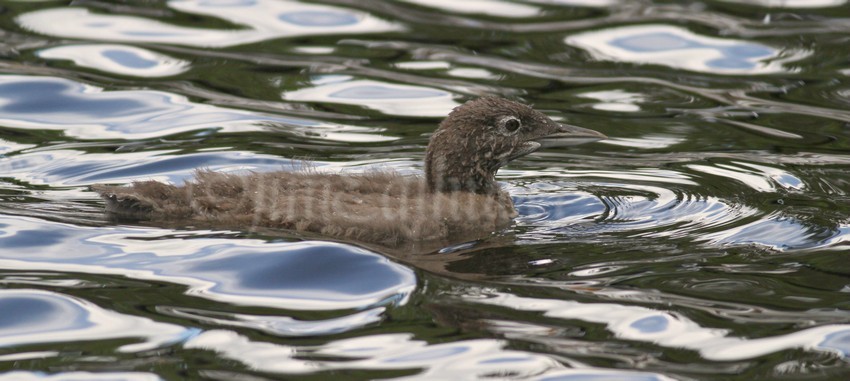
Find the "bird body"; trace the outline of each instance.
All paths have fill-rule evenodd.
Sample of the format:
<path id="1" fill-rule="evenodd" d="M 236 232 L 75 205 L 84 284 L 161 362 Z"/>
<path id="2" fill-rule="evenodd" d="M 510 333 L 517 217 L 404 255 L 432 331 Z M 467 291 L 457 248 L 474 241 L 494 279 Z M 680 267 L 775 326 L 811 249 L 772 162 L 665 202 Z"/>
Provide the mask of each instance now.
<path id="1" fill-rule="evenodd" d="M 108 211 L 116 216 L 170 224 L 238 228 L 261 227 L 315 233 L 333 238 L 371 243 L 394 247 L 406 242 L 463 240 L 506 228 L 517 214 L 506 192 L 495 195 L 464 192 L 429 192 L 424 177 L 385 171 L 377 171 L 354 174 L 325 174 L 307 170 L 254 173 L 239 175 L 197 170 L 193 181 L 177 186 L 154 181 L 136 182 L 129 186 L 93 186 L 106 200 Z"/>
<path id="2" fill-rule="evenodd" d="M 559 124 L 527 106 L 499 98 L 481 98 L 457 107 L 441 124 L 430 140 L 425 159 L 425 176 L 405 175 L 389 171 L 377 171 L 355 174 L 330 174 L 307 170 L 267 172 L 239 175 L 197 170 L 194 180 L 179 186 L 153 181 L 136 182 L 128 186 L 95 185 L 91 187 L 107 200 L 107 211 L 120 218 L 129 218 L 157 223 L 244 229 L 254 227 L 277 228 L 317 234 L 333 238 L 391 247 L 417 242 L 457 243 L 480 238 L 507 227 L 517 215 L 510 198 L 495 181 L 495 171 L 511 160 L 529 154 L 544 146 L 572 145 L 606 138 L 593 130 Z"/>

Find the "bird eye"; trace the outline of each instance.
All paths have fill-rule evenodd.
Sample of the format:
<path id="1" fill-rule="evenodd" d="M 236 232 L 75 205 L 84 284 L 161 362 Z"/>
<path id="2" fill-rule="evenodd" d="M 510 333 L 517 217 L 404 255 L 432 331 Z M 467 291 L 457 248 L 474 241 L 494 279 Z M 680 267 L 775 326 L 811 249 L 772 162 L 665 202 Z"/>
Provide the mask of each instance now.
<path id="1" fill-rule="evenodd" d="M 505 120 L 504 125 L 505 130 L 511 133 L 515 132 L 520 128 L 521 124 L 521 123 L 518 119 L 514 118 L 510 118 L 510 119 Z"/>

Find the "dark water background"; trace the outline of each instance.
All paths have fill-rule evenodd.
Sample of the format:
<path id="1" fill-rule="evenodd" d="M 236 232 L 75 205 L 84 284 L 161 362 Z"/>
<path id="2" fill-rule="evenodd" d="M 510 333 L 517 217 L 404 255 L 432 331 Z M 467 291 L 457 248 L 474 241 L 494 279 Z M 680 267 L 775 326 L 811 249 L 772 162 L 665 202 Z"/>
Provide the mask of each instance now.
<path id="1" fill-rule="evenodd" d="M 0 6 L 0 364 L 3 380 L 351 379 L 718 380 L 847 380 L 850 376 L 850 8 L 845 0 L 607 1 L 580 0 L 376 1 L 330 0 L 313 3 L 265 0 L 103 2 L 5 1 Z M 221 171 L 276 170 L 308 158 L 324 171 L 361 171 L 378 166 L 418 172 L 430 132 L 451 107 L 480 95 L 498 95 L 526 102 L 556 118 L 603 132 L 612 139 L 569 149 L 553 149 L 517 160 L 498 174 L 522 213 L 514 226 L 485 240 L 424 255 L 381 252 L 279 232 L 172 229 L 117 224 L 108 220 L 90 184 L 155 179 L 179 183 L 200 166 Z"/>

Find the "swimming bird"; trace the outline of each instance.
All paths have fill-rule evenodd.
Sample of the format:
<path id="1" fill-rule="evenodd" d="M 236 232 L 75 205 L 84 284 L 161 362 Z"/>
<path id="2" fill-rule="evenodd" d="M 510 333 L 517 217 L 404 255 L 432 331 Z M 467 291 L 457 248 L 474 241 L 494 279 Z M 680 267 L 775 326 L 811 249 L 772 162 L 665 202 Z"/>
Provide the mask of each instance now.
<path id="1" fill-rule="evenodd" d="M 106 210 L 115 216 L 171 225 L 178 224 L 224 228 L 247 229 L 256 227 L 289 230 L 390 247 L 425 241 L 452 244 L 482 238 L 508 226 L 517 213 L 509 196 L 494 179 L 498 169 L 513 160 L 546 147 L 568 146 L 605 139 L 605 135 L 592 130 L 558 123 L 527 105 L 497 97 L 483 97 L 456 107 L 440 124 L 431 137 L 426 150 L 424 176 L 404 175 L 390 171 L 377 171 L 355 174 L 328 174 L 311 170 L 281 171 L 238 175 L 201 170 L 196 171 L 194 180 L 175 185 L 154 181 L 135 182 L 128 186 L 93 185 L 93 189 L 106 199 Z"/>

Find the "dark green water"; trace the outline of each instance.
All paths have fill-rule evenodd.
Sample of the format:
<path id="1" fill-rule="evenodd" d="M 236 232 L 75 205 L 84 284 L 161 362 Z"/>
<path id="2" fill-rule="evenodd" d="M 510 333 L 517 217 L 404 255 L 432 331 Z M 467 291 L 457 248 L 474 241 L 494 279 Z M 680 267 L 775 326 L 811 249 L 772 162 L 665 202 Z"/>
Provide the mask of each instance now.
<path id="1" fill-rule="evenodd" d="M 584 0 L 374 1 L 333 0 L 313 3 L 264 0 L 114 2 L 7 1 L 0 4 L 0 366 L 0 380 L 359 379 L 710 380 L 842 380 L 850 378 L 850 68 L 850 6 L 841 0 L 664 2 Z M 378 167 L 418 173 L 430 132 L 454 106 L 485 94 L 527 102 L 554 118 L 605 133 L 611 139 L 568 149 L 546 150 L 511 163 L 498 174 L 521 214 L 513 226 L 489 238 L 429 253 L 383 252 L 281 232 L 137 226 L 111 222 L 89 185 L 151 179 L 180 183 L 198 167 L 231 172 L 278 170 L 309 159 L 322 170 L 356 172 Z"/>

